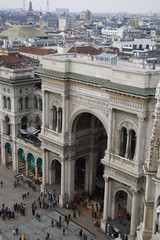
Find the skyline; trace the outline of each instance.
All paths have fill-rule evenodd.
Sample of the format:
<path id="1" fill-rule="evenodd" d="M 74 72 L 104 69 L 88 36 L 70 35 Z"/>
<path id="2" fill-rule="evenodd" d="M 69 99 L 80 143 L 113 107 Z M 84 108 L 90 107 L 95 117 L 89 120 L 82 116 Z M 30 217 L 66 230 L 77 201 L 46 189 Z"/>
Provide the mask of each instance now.
<path id="1" fill-rule="evenodd" d="M 85 3 L 82 6 L 82 2 L 78 3 L 80 2 L 70 0 L 66 1 L 67 0 L 49 0 L 49 9 L 52 13 L 57 8 L 67 8 L 72 12 L 79 12 L 83 10 L 87 10 L 87 9 L 94 13 L 94 12 L 101 13 L 109 12 L 112 13 L 120 12 L 137 13 L 146 13 L 151 12 L 153 13 L 160 12 L 160 1 L 158 0 L 151 0 L 153 1 L 145 0 L 140 0 L 142 1 L 136 0 L 132 1 L 132 2 L 128 0 L 119 0 L 117 5 L 117 0 L 108 1 L 106 0 L 101 0 L 99 5 L 96 0 L 81 0 Z M 0 8 L 1 9 L 23 8 L 23 0 L 15 0 L 11 2 L 10 0 L 6 0 L 1 3 Z M 47 9 L 47 0 L 32 0 L 31 3 L 32 1 L 33 10 L 38 10 L 43 9 L 41 10 L 45 12 Z M 25 0 L 25 10 L 28 10 L 30 0 Z"/>

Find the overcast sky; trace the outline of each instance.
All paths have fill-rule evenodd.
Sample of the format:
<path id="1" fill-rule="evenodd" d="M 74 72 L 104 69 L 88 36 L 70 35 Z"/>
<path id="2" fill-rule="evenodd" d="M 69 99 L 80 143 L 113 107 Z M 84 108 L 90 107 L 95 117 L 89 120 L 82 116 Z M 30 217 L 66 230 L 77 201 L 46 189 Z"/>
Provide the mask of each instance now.
<path id="1" fill-rule="evenodd" d="M 92 12 L 133 12 L 137 13 L 156 12 L 160 12 L 160 0 L 49 0 L 49 7 L 50 11 L 55 11 L 56 8 L 69 8 L 70 12 L 79 12 L 83 10 L 89 10 Z M 0 0 L 0 9 L 5 8 L 23 8 L 23 0 Z M 32 0 L 33 9 L 35 10 L 39 10 L 40 8 L 44 11 L 46 11 L 47 7 L 47 3 L 46 5 L 47 0 Z M 25 8 L 28 9 L 29 4 L 30 0 L 25 0 Z"/>

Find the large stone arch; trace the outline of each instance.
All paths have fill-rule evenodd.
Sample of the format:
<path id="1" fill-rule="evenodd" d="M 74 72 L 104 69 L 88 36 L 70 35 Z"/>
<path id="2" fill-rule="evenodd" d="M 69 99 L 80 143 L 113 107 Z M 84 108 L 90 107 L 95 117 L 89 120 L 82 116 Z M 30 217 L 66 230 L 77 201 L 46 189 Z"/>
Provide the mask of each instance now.
<path id="1" fill-rule="evenodd" d="M 120 204 L 116 203 L 116 194 L 121 191 L 126 193 L 127 194 L 127 198 L 126 207 L 127 211 L 131 216 L 132 201 L 133 195 L 131 190 L 126 186 L 120 186 L 120 184 L 117 185 L 119 186 L 114 186 L 112 193 L 112 200 L 111 213 L 111 217 L 113 220 L 116 216 L 117 218 L 118 209 L 118 205 Z"/>
<path id="2" fill-rule="evenodd" d="M 70 118 L 69 121 L 69 126 L 68 133 L 69 131 L 69 136 L 71 136 L 73 123 L 74 121 L 78 116 L 79 115 L 82 113 L 89 113 L 95 116 L 101 121 L 103 125 L 105 130 L 106 130 L 106 133 L 108 133 L 108 120 L 106 116 L 101 112 L 98 110 L 94 110 L 87 108 L 77 107 L 72 113 Z"/>
<path id="3" fill-rule="evenodd" d="M 50 174 L 49 179 L 50 184 L 54 184 L 56 180 L 56 162 L 58 162 L 58 163 L 62 168 L 62 163 L 61 159 L 57 156 L 53 157 L 52 158 L 52 159 L 49 164 L 49 176 Z"/>

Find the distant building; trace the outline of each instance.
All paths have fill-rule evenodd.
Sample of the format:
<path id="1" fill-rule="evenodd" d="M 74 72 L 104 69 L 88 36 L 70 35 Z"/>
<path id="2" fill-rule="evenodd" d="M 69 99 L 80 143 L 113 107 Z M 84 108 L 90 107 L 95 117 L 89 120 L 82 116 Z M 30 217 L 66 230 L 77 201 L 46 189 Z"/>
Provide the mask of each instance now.
<path id="1" fill-rule="evenodd" d="M 90 11 L 88 10 L 84 11 L 83 10 L 80 14 L 80 20 L 89 21 L 93 20 L 92 19 L 92 15 Z"/>
<path id="2" fill-rule="evenodd" d="M 37 60 L 41 62 L 39 63 L 42 63 L 42 60 L 43 56 L 50 55 L 48 54 L 53 54 L 56 52 L 52 49 L 47 49 L 38 47 L 34 47 L 33 46 L 29 47 L 21 47 L 19 50 L 20 54 L 22 54 L 23 55 Z"/>
<path id="3" fill-rule="evenodd" d="M 29 23 L 33 23 L 34 21 L 34 15 L 32 6 L 32 2 L 30 0 L 29 7 L 27 14 L 27 22 Z"/>
<path id="4" fill-rule="evenodd" d="M 59 18 L 59 31 L 63 31 L 73 29 L 74 25 L 74 21 L 72 17 L 71 16 L 66 14 L 65 12 L 64 14 L 62 14 Z"/>
<path id="5" fill-rule="evenodd" d="M 62 15 L 64 13 L 69 14 L 69 9 L 65 8 L 56 8 L 56 14 L 58 15 Z"/>

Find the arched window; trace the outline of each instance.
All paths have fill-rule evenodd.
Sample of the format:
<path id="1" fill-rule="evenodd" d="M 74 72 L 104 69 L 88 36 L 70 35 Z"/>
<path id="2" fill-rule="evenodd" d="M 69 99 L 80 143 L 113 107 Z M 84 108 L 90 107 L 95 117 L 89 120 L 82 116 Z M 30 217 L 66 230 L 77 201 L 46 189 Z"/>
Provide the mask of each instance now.
<path id="1" fill-rule="evenodd" d="M 6 108 L 7 108 L 7 101 L 5 96 L 3 96 L 3 107 Z"/>
<path id="2" fill-rule="evenodd" d="M 38 109 L 38 104 L 37 97 L 34 97 L 34 108 L 37 109 Z"/>
<path id="3" fill-rule="evenodd" d="M 62 131 L 62 108 L 58 108 L 58 132 L 61 133 Z"/>
<path id="4" fill-rule="evenodd" d="M 56 106 L 53 106 L 53 130 L 56 131 L 57 125 L 57 110 Z"/>
<path id="5" fill-rule="evenodd" d="M 35 126 L 36 124 L 35 128 L 39 130 L 41 130 L 41 120 L 39 116 L 37 116 L 35 120 Z"/>
<path id="6" fill-rule="evenodd" d="M 10 121 L 9 117 L 7 115 L 5 118 L 5 125 L 6 123 L 5 132 L 8 136 L 9 135 L 11 134 Z"/>
<path id="7" fill-rule="evenodd" d="M 133 159 L 134 157 L 136 145 L 136 133 L 132 128 L 129 133 L 129 144 L 128 153 L 128 157 L 129 159 Z"/>
<path id="8" fill-rule="evenodd" d="M 23 110 L 23 98 L 20 98 L 19 101 L 19 109 L 20 111 Z"/>
<path id="9" fill-rule="evenodd" d="M 27 110 L 29 107 L 29 98 L 27 96 L 25 99 L 25 109 Z"/>
<path id="10" fill-rule="evenodd" d="M 27 129 L 27 117 L 26 116 L 22 118 L 21 121 L 21 129 Z"/>
<path id="11" fill-rule="evenodd" d="M 39 110 L 42 111 L 42 100 L 43 99 L 39 98 Z"/>
<path id="12" fill-rule="evenodd" d="M 11 100 L 8 96 L 7 103 L 8 101 L 8 109 L 11 110 Z"/>
<path id="13" fill-rule="evenodd" d="M 125 157 L 126 150 L 127 144 L 127 129 L 124 127 L 122 127 L 120 137 L 120 156 Z"/>

